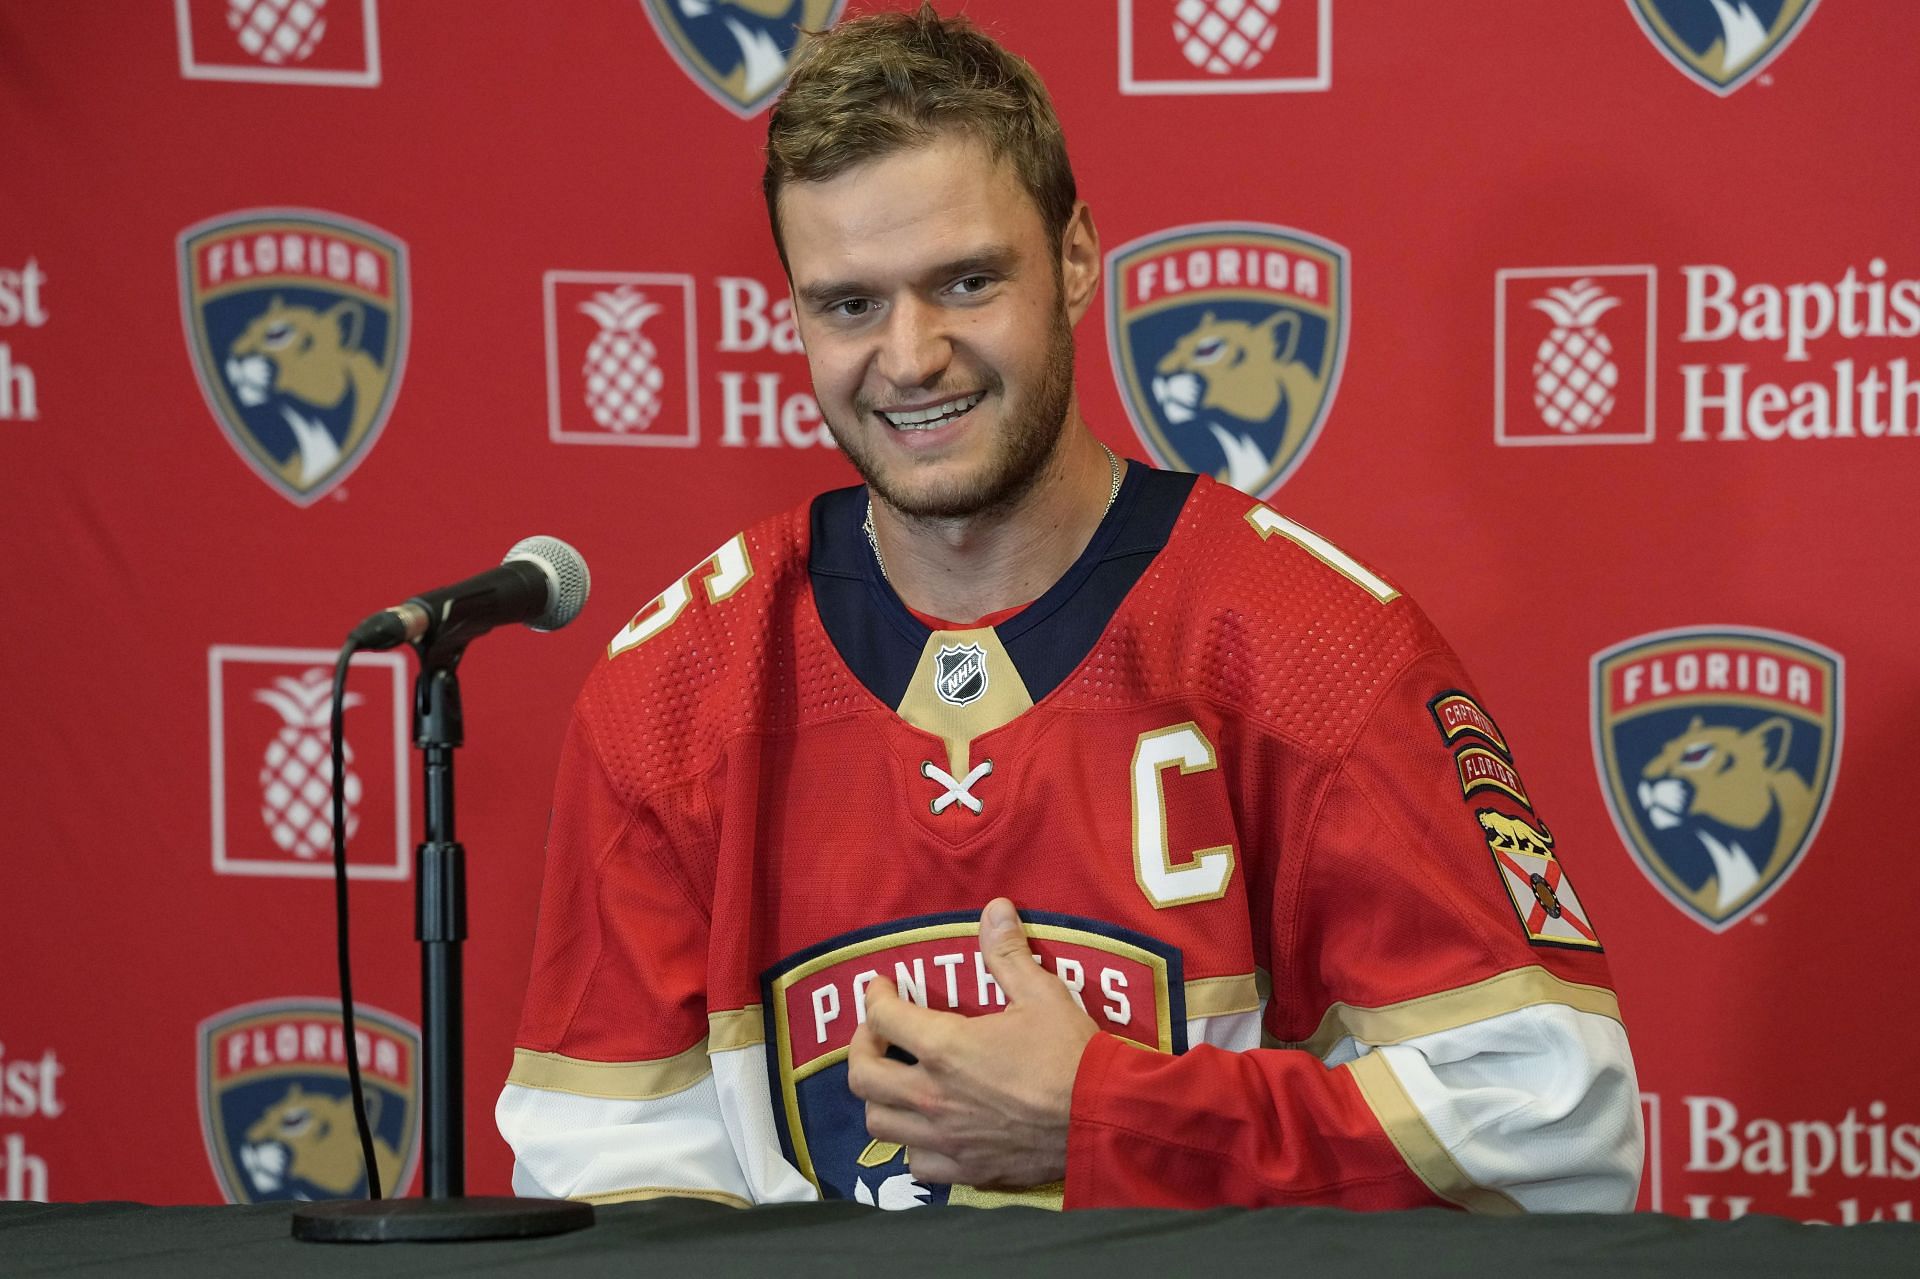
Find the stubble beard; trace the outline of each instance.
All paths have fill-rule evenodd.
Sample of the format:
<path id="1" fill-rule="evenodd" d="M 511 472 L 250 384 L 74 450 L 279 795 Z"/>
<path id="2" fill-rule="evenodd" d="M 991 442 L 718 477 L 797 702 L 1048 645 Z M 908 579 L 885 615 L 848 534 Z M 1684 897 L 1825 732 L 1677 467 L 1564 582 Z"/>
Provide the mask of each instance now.
<path id="1" fill-rule="evenodd" d="M 832 435 L 872 492 L 890 508 L 914 520 L 944 521 L 994 515 L 1014 508 L 1041 477 L 1059 447 L 1072 398 L 1075 348 L 1072 330 L 1064 314 L 1056 311 L 1040 380 L 1025 403 L 1003 405 L 1005 421 L 985 466 L 980 471 L 931 488 L 911 488 L 892 481 L 875 461 L 874 452 L 828 420 Z M 997 381 L 987 388 L 990 396 L 999 394 L 1003 386 Z M 856 412 L 871 414 L 873 410 L 856 402 Z"/>

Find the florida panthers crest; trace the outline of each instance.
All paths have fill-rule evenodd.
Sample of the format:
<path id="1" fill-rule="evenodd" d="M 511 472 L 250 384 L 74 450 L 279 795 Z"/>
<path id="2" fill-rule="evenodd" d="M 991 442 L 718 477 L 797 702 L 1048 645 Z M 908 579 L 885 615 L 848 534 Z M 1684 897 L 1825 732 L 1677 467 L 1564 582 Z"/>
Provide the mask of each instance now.
<path id="1" fill-rule="evenodd" d="M 1747 83 L 1776 58 L 1795 37 L 1819 0 L 1628 0 L 1644 32 L 1677 68 L 1714 93 L 1724 97 Z"/>
<path id="2" fill-rule="evenodd" d="M 216 1176 L 229 1203 L 364 1197 L 367 1191 L 362 1151 L 352 1107 L 339 1002 L 280 998 L 229 1009 L 202 1022 L 199 1029 L 199 1090 L 203 1134 Z M 383 1195 L 403 1195 L 414 1173 L 418 1149 L 420 1035 L 416 1027 L 391 1014 L 356 1003 L 356 1046 Z"/>
<path id="3" fill-rule="evenodd" d="M 643 6 L 668 50 L 688 75 L 718 102 L 743 118 L 752 117 L 771 103 L 783 86 L 804 34 L 829 29 L 838 19 L 846 0 L 642 0 Z"/>
<path id="4" fill-rule="evenodd" d="M 399 388 L 410 319 L 404 244 L 374 227 L 323 212 L 247 211 L 210 220 L 181 233 L 180 266 L 185 329 L 193 366 L 210 409 L 231 443 L 261 478 L 295 503 L 306 506 L 337 486 L 368 453 L 385 424 Z"/>
<path id="5" fill-rule="evenodd" d="M 1621 837 L 1652 881 L 1676 906 L 1717 932 L 1737 923 L 1780 887 L 1811 845 L 1826 810 L 1838 764 L 1843 727 L 1842 660 L 1837 653 L 1798 637 L 1748 628 L 1683 628 L 1640 636 L 1607 649 L 1593 658 L 1595 750 L 1604 794 Z"/>
<path id="6" fill-rule="evenodd" d="M 1163 467 L 1208 474 L 1256 497 L 1267 498 L 1292 474 L 1316 439 L 1334 398 L 1345 353 L 1349 264 L 1347 250 L 1332 242 L 1284 227 L 1219 223 L 1175 227 L 1134 241 L 1112 252 L 1107 259 L 1108 341 L 1122 397 L 1140 439 Z"/>
<path id="7" fill-rule="evenodd" d="M 956 912 L 895 920 L 821 942 L 777 963 L 762 974 L 763 1007 L 775 1118 L 785 1156 L 828 1198 L 849 1199 L 885 1208 L 909 1208 L 941 1203 L 995 1206 L 1011 1203 L 1059 1207 L 1059 1185 L 1014 1192 L 920 1183 L 911 1172 L 908 1148 L 868 1138 L 863 1105 L 847 1087 L 849 1047 L 855 1030 L 866 1018 L 866 990 L 875 981 L 891 982 L 903 998 L 934 1010 L 974 1016 L 996 1012 L 1007 1004 L 980 948 L 978 915 Z M 1179 950 L 1143 934 L 1094 920 L 1036 912 L 1023 915 L 1030 945 L 1039 963 L 1060 979 L 1100 1029 L 1164 1054 L 1186 1051 L 1185 992 Z"/>

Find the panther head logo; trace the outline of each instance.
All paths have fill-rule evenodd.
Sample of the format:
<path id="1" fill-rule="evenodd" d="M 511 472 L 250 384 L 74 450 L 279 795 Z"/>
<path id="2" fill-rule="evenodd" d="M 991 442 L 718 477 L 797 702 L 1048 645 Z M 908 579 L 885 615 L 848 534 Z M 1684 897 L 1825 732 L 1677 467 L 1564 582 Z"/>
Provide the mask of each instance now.
<path id="1" fill-rule="evenodd" d="M 260 1197 L 271 1197 L 292 1181 L 304 1182 L 338 1198 L 354 1193 L 363 1183 L 362 1155 L 350 1098 L 306 1092 L 296 1082 L 282 1099 L 272 1106 L 248 1130 L 239 1156 L 247 1175 Z M 400 1157 L 390 1145 L 376 1135 L 373 1144 L 383 1190 L 393 1191 Z M 366 1094 L 370 1124 L 377 1123 L 381 1094 L 375 1089 Z"/>
<path id="2" fill-rule="evenodd" d="M 1300 317 L 1282 309 L 1258 324 L 1220 319 L 1209 309 L 1194 328 L 1182 336 L 1158 364 L 1150 389 L 1169 422 L 1180 424 L 1193 420 L 1203 410 L 1214 410 L 1251 425 L 1281 420 L 1284 428 L 1277 448 L 1269 455 L 1243 431 L 1213 419 L 1207 423 L 1227 458 L 1227 468 L 1215 478 L 1248 491 L 1267 476 L 1274 458 L 1290 454 L 1316 419 L 1326 382 L 1295 357 L 1300 335 Z"/>
<path id="3" fill-rule="evenodd" d="M 231 344 L 223 371 L 240 405 L 258 407 L 278 397 L 278 408 L 297 442 L 297 452 L 278 460 L 281 478 L 302 490 L 309 489 L 353 451 L 370 430 L 383 401 L 389 375 L 361 345 L 365 315 L 360 303 L 345 299 L 323 312 L 275 297 Z M 317 415 L 339 409 L 350 394 L 354 398 L 343 435 L 338 435 Z"/>
<path id="4" fill-rule="evenodd" d="M 1696 714 L 1686 730 L 1670 740 L 1644 768 L 1637 789 L 1638 801 L 1655 830 L 1688 830 L 1700 845 L 1693 858 L 1670 857 L 1672 868 L 1701 901 L 1721 914 L 1764 884 L 1796 852 L 1812 821 L 1816 802 L 1810 784 L 1786 764 L 1793 726 L 1784 716 L 1772 716 L 1744 731 L 1707 723 Z"/>

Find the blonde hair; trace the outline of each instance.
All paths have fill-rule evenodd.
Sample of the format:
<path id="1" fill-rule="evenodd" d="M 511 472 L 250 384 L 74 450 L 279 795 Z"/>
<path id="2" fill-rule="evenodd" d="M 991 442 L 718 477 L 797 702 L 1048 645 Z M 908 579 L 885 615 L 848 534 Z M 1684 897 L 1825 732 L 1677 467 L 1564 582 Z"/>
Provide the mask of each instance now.
<path id="1" fill-rule="evenodd" d="M 1078 198 L 1062 132 L 1046 89 L 1027 61 L 1006 50 L 964 17 L 942 18 L 928 1 L 916 11 L 870 14 L 809 37 L 770 119 L 763 186 L 771 227 L 784 266 L 787 260 L 778 211 L 779 192 L 787 183 L 824 181 L 862 163 L 927 143 L 946 131 L 958 131 L 981 140 L 995 160 L 1008 162 L 1039 211 L 1051 239 L 1061 239 Z"/>

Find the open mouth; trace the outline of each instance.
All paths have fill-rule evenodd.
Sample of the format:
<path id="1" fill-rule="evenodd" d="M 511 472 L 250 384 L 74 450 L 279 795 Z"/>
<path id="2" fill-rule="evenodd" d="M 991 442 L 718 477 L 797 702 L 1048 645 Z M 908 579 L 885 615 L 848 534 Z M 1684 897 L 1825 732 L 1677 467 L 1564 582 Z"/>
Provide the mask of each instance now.
<path id="1" fill-rule="evenodd" d="M 893 428 L 900 431 L 923 431 L 935 429 L 948 423 L 967 413 L 984 398 L 984 391 L 920 409 L 879 411 L 879 415 Z"/>

